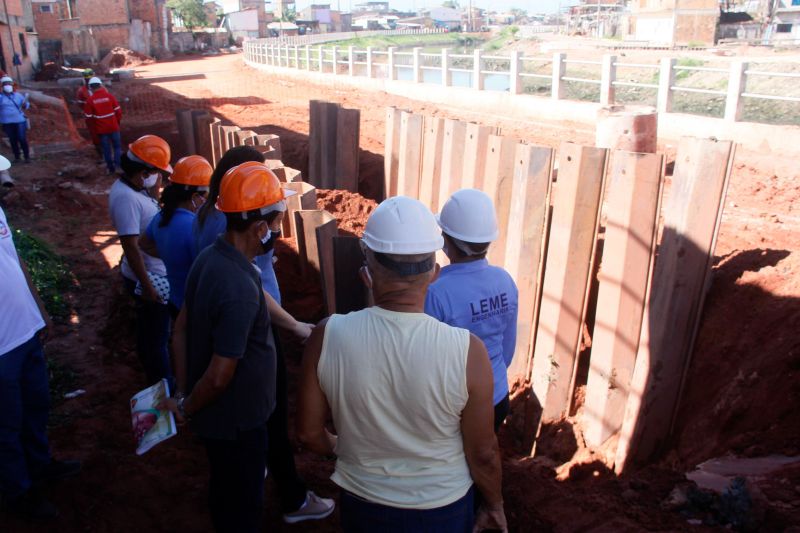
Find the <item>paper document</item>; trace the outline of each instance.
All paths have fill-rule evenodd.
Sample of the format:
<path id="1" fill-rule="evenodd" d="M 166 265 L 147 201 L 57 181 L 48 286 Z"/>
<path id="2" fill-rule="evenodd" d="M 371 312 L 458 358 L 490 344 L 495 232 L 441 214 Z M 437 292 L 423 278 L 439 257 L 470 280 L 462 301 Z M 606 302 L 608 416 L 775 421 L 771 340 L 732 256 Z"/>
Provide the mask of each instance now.
<path id="1" fill-rule="evenodd" d="M 133 431 L 137 444 L 136 452 L 138 456 L 143 454 L 159 443 L 176 435 L 177 429 L 173 413 L 169 411 L 155 409 L 155 405 L 169 397 L 169 385 L 165 378 L 156 384 L 141 391 L 132 397 L 130 401 Z"/>

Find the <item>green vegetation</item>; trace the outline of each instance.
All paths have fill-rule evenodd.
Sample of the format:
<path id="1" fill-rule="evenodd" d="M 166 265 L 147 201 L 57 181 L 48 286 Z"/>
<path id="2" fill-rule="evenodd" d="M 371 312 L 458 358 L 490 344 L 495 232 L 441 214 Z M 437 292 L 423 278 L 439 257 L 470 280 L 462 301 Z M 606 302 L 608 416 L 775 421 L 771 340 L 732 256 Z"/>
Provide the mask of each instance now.
<path id="1" fill-rule="evenodd" d="M 20 230 L 14 230 L 14 240 L 19 256 L 25 261 L 32 279 L 43 301 L 48 312 L 54 320 L 64 320 L 69 316 L 70 307 L 63 294 L 73 283 L 73 276 L 65 264 L 62 258 L 52 251 L 46 243 Z"/>
<path id="2" fill-rule="evenodd" d="M 197 27 L 203 27 L 207 25 L 207 21 L 205 11 L 203 5 L 203 0 L 168 0 L 166 6 L 172 10 L 183 23 L 185 27 L 191 29 Z"/>
<path id="3" fill-rule="evenodd" d="M 370 37 L 362 37 L 340 41 L 325 43 L 322 47 L 329 48 L 336 46 L 343 49 L 352 46 L 359 50 L 363 50 L 369 47 L 376 49 L 387 49 L 390 47 L 421 47 L 434 45 L 451 46 L 462 46 L 466 43 L 466 39 L 459 33 L 452 33 L 425 34 L 413 35 L 382 35 Z M 472 36 L 467 40 L 472 41 Z"/>
<path id="4" fill-rule="evenodd" d="M 506 27 L 490 40 L 485 43 L 482 47 L 484 51 L 494 52 L 504 47 L 507 41 L 516 39 L 516 35 L 519 31 L 519 26 L 509 26 Z"/>

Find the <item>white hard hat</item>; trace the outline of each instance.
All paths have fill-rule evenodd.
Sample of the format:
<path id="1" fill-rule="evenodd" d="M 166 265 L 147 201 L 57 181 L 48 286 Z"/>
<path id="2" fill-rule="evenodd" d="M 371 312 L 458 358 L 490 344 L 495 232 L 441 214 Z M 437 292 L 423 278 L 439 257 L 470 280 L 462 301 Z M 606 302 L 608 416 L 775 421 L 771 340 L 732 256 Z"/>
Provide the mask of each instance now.
<path id="1" fill-rule="evenodd" d="M 89 85 L 98 84 L 102 85 L 102 81 L 101 80 L 99 77 L 92 77 L 89 81 L 88 83 Z"/>
<path id="2" fill-rule="evenodd" d="M 455 192 L 447 201 L 443 207 L 441 213 L 436 217 L 439 225 L 444 233 L 459 240 L 469 243 L 488 243 L 494 241 L 498 236 L 497 220 L 492 200 L 488 195 L 478 189 L 462 189 Z"/>
<path id="3" fill-rule="evenodd" d="M 0 83 L 13 83 L 13 78 L 12 78 L 8 76 L 2 76 L 4 77 L 0 78 Z"/>
<path id="4" fill-rule="evenodd" d="M 362 240 L 366 246 L 375 252 L 402 255 L 410 255 L 432 253 L 442 248 L 443 240 L 434 216 L 428 208 L 418 200 L 403 196 L 397 196 L 385 200 L 378 206 L 368 219 Z"/>
<path id="5" fill-rule="evenodd" d="M 6 158 L 4 156 L 0 155 L 0 171 L 4 171 L 10 169 L 11 165 L 10 161 Z"/>

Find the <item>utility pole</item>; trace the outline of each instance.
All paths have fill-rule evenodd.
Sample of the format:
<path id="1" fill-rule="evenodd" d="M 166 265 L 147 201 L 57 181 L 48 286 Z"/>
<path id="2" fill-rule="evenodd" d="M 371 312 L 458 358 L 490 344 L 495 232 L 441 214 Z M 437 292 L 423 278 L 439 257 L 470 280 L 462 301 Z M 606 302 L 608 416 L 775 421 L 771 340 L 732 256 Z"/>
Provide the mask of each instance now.
<path id="1" fill-rule="evenodd" d="M 473 17 L 472 4 L 472 0 L 469 0 L 468 7 L 468 31 L 472 32 L 473 30 Z"/>
<path id="2" fill-rule="evenodd" d="M 601 34 L 600 33 L 600 28 L 601 6 L 601 0 L 597 0 L 596 22 L 597 26 L 597 37 L 598 39 L 602 38 Z"/>

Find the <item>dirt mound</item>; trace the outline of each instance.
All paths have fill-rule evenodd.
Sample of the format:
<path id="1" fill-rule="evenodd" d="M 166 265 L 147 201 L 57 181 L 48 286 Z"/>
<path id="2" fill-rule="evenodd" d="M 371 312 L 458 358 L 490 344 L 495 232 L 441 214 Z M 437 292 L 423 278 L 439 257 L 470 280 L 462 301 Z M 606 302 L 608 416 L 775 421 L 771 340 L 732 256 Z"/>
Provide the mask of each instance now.
<path id="1" fill-rule="evenodd" d="M 144 54 L 121 47 L 115 47 L 101 60 L 99 66 L 102 71 L 107 72 L 112 69 L 119 68 L 126 68 L 138 66 L 155 62 L 155 59 Z"/>
<path id="2" fill-rule="evenodd" d="M 35 81 L 53 81 L 66 76 L 65 70 L 57 64 L 52 62 L 47 62 L 35 76 Z"/>
<path id="3" fill-rule="evenodd" d="M 316 189 L 318 208 L 327 210 L 336 217 L 340 233 L 354 235 L 360 237 L 363 232 L 366 222 L 370 215 L 377 205 L 375 201 L 364 197 L 359 194 L 341 190 L 330 190 Z"/>

